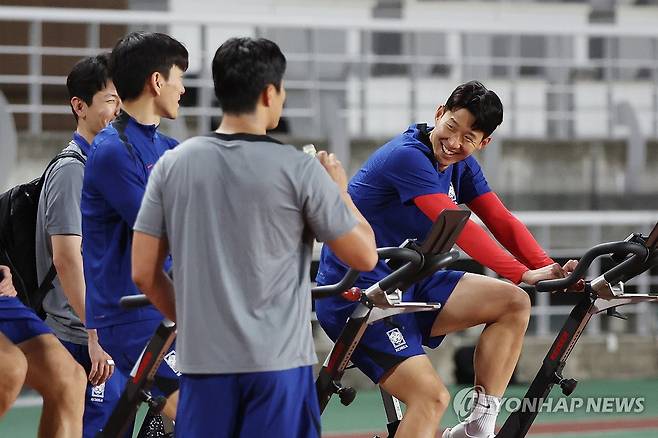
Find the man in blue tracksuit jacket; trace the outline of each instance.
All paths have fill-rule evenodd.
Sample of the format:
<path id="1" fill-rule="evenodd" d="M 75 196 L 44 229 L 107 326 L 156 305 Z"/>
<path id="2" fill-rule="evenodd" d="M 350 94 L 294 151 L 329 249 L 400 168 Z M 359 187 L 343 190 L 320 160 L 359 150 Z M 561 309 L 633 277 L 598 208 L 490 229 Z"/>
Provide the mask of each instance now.
<path id="1" fill-rule="evenodd" d="M 173 119 L 177 116 L 180 97 L 185 90 L 182 84 L 182 76 L 188 65 L 188 53 L 182 44 L 165 34 L 134 32 L 121 39 L 113 49 L 110 60 L 110 71 L 118 93 L 123 102 L 121 114 L 95 137 L 86 163 L 81 202 L 83 234 L 83 255 L 85 279 L 87 284 L 86 309 L 87 327 L 97 329 L 100 344 L 114 359 L 118 370 L 128 375 L 163 317 L 153 306 L 130 310 L 123 309 L 118 305 L 121 297 L 140 293 L 131 278 L 131 255 L 132 231 L 151 169 L 163 153 L 177 145 L 177 141 L 158 132 L 158 126 L 162 117 Z M 173 419 L 175 415 L 178 384 L 178 373 L 175 366 L 175 352 L 171 349 L 156 375 L 156 393 L 170 398 L 163 412 Z"/>

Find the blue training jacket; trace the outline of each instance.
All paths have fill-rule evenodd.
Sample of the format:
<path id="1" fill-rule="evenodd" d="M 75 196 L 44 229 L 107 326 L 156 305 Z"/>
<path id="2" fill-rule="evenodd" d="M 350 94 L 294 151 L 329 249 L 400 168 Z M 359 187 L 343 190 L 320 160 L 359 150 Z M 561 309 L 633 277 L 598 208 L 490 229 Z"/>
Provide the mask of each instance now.
<path id="1" fill-rule="evenodd" d="M 150 172 L 157 160 L 167 151 L 178 145 L 177 141 L 158 132 L 157 125 L 142 125 L 124 111 L 95 137 L 86 164 L 81 198 L 83 262 L 86 285 L 86 320 L 88 328 L 98 328 L 137 321 L 164 318 L 153 306 L 138 309 L 124 310 L 119 305 L 119 298 L 140 293 L 131 277 L 131 257 L 132 231 L 143 197 Z M 169 269 L 172 261 L 168 258 L 165 269 Z"/>

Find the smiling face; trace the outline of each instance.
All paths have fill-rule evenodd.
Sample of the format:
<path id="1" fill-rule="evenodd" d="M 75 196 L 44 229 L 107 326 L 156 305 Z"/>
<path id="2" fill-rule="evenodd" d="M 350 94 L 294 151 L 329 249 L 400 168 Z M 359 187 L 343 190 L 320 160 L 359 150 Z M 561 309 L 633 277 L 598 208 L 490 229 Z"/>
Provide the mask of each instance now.
<path id="1" fill-rule="evenodd" d="M 120 106 L 120 101 L 114 85 L 112 81 L 108 81 L 105 88 L 99 91 L 93 96 L 92 105 L 88 106 L 85 119 L 88 125 L 88 129 L 95 135 L 108 125 L 118 114 Z"/>
<path id="2" fill-rule="evenodd" d="M 435 127 L 430 134 L 430 140 L 433 146 L 435 156 L 439 164 L 440 170 L 444 170 L 449 166 L 465 159 L 475 152 L 483 149 L 490 141 L 492 137 L 485 137 L 482 131 L 472 129 L 475 119 L 474 115 L 468 110 L 464 108 L 457 109 L 453 111 L 448 110 L 442 105 L 437 111 L 435 117 Z"/>
<path id="3" fill-rule="evenodd" d="M 87 104 L 82 98 L 76 96 L 72 98 L 70 102 L 77 119 L 77 131 L 91 143 L 91 140 L 117 116 L 119 111 L 121 102 L 118 96 L 114 85 L 112 81 L 108 80 L 103 88 L 95 93 L 91 99 L 91 103 Z"/>

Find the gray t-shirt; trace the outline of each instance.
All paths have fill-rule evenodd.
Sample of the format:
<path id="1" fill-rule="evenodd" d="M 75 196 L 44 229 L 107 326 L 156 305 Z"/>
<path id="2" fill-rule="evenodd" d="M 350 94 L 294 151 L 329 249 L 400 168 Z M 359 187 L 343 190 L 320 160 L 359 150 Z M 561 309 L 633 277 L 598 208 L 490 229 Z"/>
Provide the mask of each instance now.
<path id="1" fill-rule="evenodd" d="M 156 164 L 151 174 L 134 229 L 157 237 L 167 236 L 173 258 L 178 329 L 177 342 L 178 367 L 184 373 L 212 374 L 282 370 L 316 363 L 310 323 L 311 309 L 310 278 L 309 271 L 314 236 L 321 241 L 333 240 L 354 228 L 358 222 L 340 196 L 339 190 L 317 159 L 266 136 L 243 134 L 229 135 L 214 134 L 190 139 L 165 154 Z"/>
<path id="2" fill-rule="evenodd" d="M 36 227 L 36 257 L 37 273 L 39 281 L 43 281 L 52 264 L 52 252 L 51 235 L 81 235 L 81 220 L 80 203 L 84 169 L 84 164 L 74 158 L 61 158 L 49 171 L 40 195 Z M 47 315 L 46 322 L 58 338 L 70 342 L 83 345 L 87 345 L 87 334 L 84 326 L 66 299 L 57 275 L 53 282 L 54 289 L 48 292 L 43 301 L 43 307 Z M 63 151 L 72 150 L 84 156 L 80 148 L 72 141 Z"/>

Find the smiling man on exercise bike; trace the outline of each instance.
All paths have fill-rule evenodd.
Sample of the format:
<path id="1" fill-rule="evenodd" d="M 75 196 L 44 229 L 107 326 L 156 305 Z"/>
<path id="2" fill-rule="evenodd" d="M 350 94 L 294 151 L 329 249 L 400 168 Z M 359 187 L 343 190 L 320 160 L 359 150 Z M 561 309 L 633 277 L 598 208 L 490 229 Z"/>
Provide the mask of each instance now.
<path id="1" fill-rule="evenodd" d="M 382 388 L 406 404 L 407 409 L 395 437 L 434 437 L 442 415 L 449 403 L 449 393 L 421 347 L 437 348 L 446 334 L 486 323 L 477 346 L 474 361 L 477 384 L 485 390 L 477 395 L 474 411 L 469 419 L 444 432 L 443 438 L 492 437 L 502 397 L 519 357 L 530 314 L 530 298 L 515 283 L 535 284 L 539 280 L 564 277 L 576 264 L 573 260 L 562 267 L 549 258 L 522 223 L 511 214 L 489 187 L 480 167 L 472 154 L 485 148 L 503 117 L 502 103 L 496 94 L 474 80 L 457 87 L 444 105 L 438 106 L 433 127 L 422 124 L 413 125 L 376 151 L 349 183 L 348 190 L 357 207 L 373 227 L 378 246 L 398 246 L 407 238 L 424 239 L 433 222 L 443 209 L 458 209 L 457 204 L 465 204 L 480 217 L 496 238 L 510 253 L 503 249 L 480 227 L 470 220 L 457 240 L 458 245 L 474 259 L 513 283 L 478 275 L 454 271 L 440 271 L 405 291 L 405 301 L 436 302 L 442 305 L 440 311 L 398 315 L 388 322 L 378 322 L 368 328 L 352 358 L 352 362 Z M 316 302 L 316 313 L 322 326 L 331 338 L 336 339 L 356 304 L 338 296 Z M 320 286 L 339 282 L 347 269 L 326 245 L 322 252 L 317 281 Z M 381 260 L 373 271 L 361 275 L 356 285 L 364 289 L 390 273 L 389 267 Z"/>

